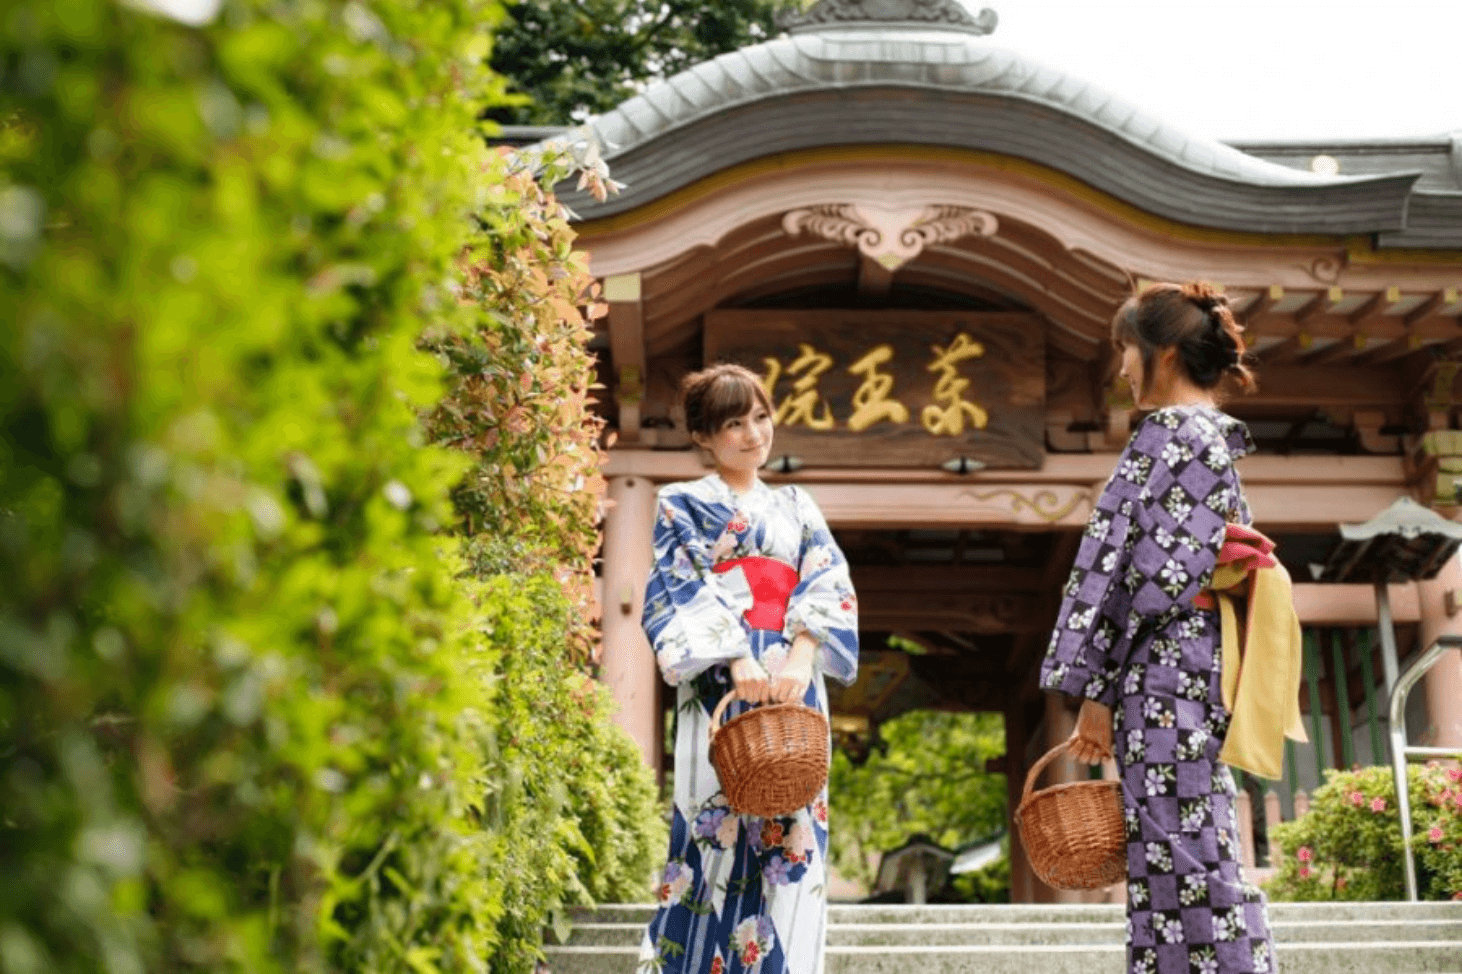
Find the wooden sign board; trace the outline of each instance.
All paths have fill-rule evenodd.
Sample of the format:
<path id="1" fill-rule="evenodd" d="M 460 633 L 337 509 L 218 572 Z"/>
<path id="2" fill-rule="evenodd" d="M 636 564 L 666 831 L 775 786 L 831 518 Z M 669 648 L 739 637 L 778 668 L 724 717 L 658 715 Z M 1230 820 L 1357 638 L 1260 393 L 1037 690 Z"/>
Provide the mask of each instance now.
<path id="1" fill-rule="evenodd" d="M 723 310 L 706 314 L 704 334 L 705 362 L 737 362 L 760 374 L 769 389 L 778 424 L 773 458 L 789 455 L 816 466 L 938 467 L 961 457 L 987 468 L 1039 468 L 1044 460 L 1044 322 L 1033 314 L 947 311 Z"/>

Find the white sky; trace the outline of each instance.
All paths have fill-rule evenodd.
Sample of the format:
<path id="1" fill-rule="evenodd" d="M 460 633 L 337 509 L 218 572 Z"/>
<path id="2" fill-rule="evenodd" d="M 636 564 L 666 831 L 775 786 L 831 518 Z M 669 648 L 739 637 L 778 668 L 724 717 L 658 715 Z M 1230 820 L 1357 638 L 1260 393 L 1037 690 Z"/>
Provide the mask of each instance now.
<path id="1" fill-rule="evenodd" d="M 1367 3 L 1306 0 L 1224 3 L 1177 0 L 1149 2 L 1026 0 L 961 0 L 972 10 L 993 6 L 1001 21 L 990 41 L 1097 84 L 1191 133 L 1223 139 L 1307 139 L 1424 136 L 1462 130 L 1462 0 L 1379 0 Z"/>

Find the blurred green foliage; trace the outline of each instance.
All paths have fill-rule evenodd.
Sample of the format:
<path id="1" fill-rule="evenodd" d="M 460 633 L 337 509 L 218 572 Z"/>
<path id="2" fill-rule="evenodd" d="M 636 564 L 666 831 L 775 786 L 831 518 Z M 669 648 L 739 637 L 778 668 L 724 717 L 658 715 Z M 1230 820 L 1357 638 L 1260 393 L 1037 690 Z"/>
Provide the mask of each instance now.
<path id="1" fill-rule="evenodd" d="M 491 68 L 512 81 L 513 102 L 491 108 L 490 117 L 506 124 L 568 125 L 611 109 L 638 92 L 646 83 L 663 79 L 720 55 L 777 36 L 777 16 L 806 8 L 812 0 L 520 0 L 509 5 L 509 20 L 500 30 L 492 53 Z"/>
<path id="2" fill-rule="evenodd" d="M 1311 797 L 1308 812 L 1296 820 L 1275 826 L 1270 837 L 1272 855 L 1277 871 L 1265 889 L 1275 900 L 1397 900 L 1405 898 L 1403 847 L 1393 771 L 1390 767 L 1369 767 L 1347 772 L 1327 771 L 1326 781 Z M 1409 792 L 1419 892 L 1423 899 L 1440 900 L 1462 898 L 1462 770 L 1434 764 L 1409 766 Z"/>
<path id="3" fill-rule="evenodd" d="M 607 696 L 584 675 L 594 618 L 586 590 L 597 495 L 583 311 L 594 299 L 556 205 L 537 182 L 564 174 L 488 152 L 475 121 L 504 91 L 485 65 L 500 7 L 483 0 L 225 1 L 217 18 L 197 29 L 108 0 L 24 0 L 0 13 L 0 611 L 0 970 L 69 972 L 528 970 L 550 911 L 586 897 L 636 898 L 661 839 L 652 785 L 625 736 L 606 722 Z M 498 377 L 510 375 L 521 414 L 500 411 Z"/>
<path id="4" fill-rule="evenodd" d="M 851 879 L 871 883 L 878 853 L 897 848 L 919 834 L 953 850 L 999 832 L 1005 826 L 1007 797 L 1004 775 L 985 771 L 986 760 L 1005 754 L 1003 719 L 1000 714 L 910 711 L 879 726 L 881 741 L 862 764 L 854 764 L 841 749 L 835 751 L 829 781 L 831 855 L 839 873 Z M 1008 890 L 1008 867 L 992 866 L 964 882 L 961 893 L 979 901 L 996 902 L 1003 893 L 997 886 L 1003 875 Z"/>

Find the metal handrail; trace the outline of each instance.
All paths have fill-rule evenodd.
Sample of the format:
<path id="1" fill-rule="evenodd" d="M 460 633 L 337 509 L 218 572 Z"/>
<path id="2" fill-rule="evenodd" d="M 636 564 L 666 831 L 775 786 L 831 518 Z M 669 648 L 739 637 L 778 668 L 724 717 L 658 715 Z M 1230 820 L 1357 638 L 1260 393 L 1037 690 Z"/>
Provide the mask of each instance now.
<path id="1" fill-rule="evenodd" d="M 1405 708 L 1408 695 L 1414 686 L 1448 650 L 1462 650 L 1462 635 L 1440 635 L 1427 650 L 1416 658 L 1397 679 L 1390 693 L 1390 718 L 1391 750 L 1403 844 L 1406 892 L 1410 901 L 1419 901 L 1419 895 L 1414 856 L 1411 844 L 1412 837 L 1407 760 L 1424 760 L 1438 758 L 1462 758 L 1462 748 L 1408 747 L 1405 720 Z"/>

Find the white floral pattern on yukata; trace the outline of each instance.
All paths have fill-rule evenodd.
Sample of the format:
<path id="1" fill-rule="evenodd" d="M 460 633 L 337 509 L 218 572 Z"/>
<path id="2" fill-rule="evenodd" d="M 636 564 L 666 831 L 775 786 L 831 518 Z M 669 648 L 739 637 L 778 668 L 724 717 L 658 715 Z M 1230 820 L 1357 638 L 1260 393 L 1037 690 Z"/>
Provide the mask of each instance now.
<path id="1" fill-rule="evenodd" d="M 1217 613 L 1194 608 L 1191 598 L 1209 583 L 1228 520 L 1248 524 L 1251 518 L 1233 462 L 1254 448 L 1244 424 L 1209 406 L 1182 406 L 1155 411 L 1135 431 L 1095 507 L 1075 561 L 1041 673 L 1041 686 L 1096 700 L 1114 709 L 1114 751 L 1121 773 L 1128 843 L 1128 970 L 1153 974 L 1253 974 L 1277 971 L 1264 897 L 1243 879 L 1238 859 L 1235 787 L 1229 769 L 1217 761 L 1231 715 L 1222 704 Z"/>
<path id="2" fill-rule="evenodd" d="M 729 662 L 753 655 L 774 671 L 785 661 L 790 641 L 803 630 L 818 639 L 814 679 L 803 701 L 827 714 L 826 676 L 851 685 L 857 673 L 857 606 L 845 561 L 812 498 L 794 485 L 774 490 L 760 483 L 746 495 L 737 495 L 715 475 L 693 482 L 669 485 L 661 490 L 654 540 L 655 563 L 647 586 L 643 623 L 665 680 L 677 687 L 675 789 L 670 849 L 659 890 L 659 907 L 642 940 L 639 970 L 682 974 L 818 974 L 822 969 L 826 922 L 827 791 L 795 814 L 773 819 L 736 816 L 728 807 L 708 755 L 708 717 L 731 686 Z M 745 579 L 735 570 L 718 575 L 714 566 L 746 557 L 772 558 L 798 570 L 781 631 L 752 629 L 742 616 L 752 603 Z"/>

